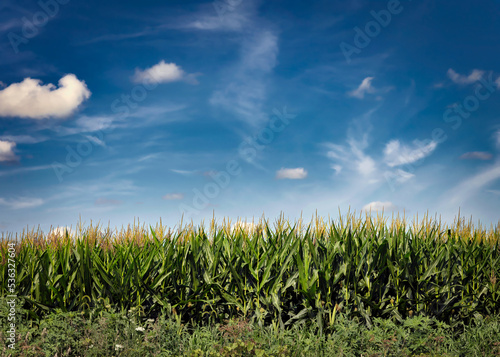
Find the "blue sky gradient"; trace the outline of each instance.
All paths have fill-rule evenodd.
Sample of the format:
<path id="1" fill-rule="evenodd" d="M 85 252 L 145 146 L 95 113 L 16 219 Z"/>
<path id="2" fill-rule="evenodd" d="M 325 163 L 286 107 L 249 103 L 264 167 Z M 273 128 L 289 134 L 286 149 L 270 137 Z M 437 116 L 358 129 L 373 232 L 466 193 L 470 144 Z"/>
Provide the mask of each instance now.
<path id="1" fill-rule="evenodd" d="M 214 2 L 167 1 L 109 1 L 47 0 L 43 1 L 5 0 L 0 8 L 0 232 L 19 232 L 25 227 L 75 226 L 79 219 L 120 226 L 139 218 L 142 222 L 177 224 L 183 216 L 197 223 L 212 217 L 275 217 L 282 212 L 289 218 L 310 217 L 314 214 L 335 217 L 346 209 L 398 212 L 411 216 L 428 212 L 451 222 L 458 212 L 488 225 L 500 220 L 500 2 L 488 0 L 477 3 L 466 1 L 288 1 L 218 0 Z"/>

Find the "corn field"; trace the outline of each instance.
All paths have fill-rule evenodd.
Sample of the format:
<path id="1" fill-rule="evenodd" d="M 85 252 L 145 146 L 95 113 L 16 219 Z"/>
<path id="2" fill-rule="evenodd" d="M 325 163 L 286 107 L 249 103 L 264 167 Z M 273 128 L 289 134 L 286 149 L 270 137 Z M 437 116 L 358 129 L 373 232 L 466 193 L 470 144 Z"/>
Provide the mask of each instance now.
<path id="1" fill-rule="evenodd" d="M 271 324 L 281 328 L 298 323 L 316 323 L 322 329 L 334 324 L 339 313 L 356 319 L 370 327 L 375 317 L 401 321 L 410 316 L 433 316 L 450 323 L 467 322 L 473 317 L 500 313 L 500 224 L 487 230 L 460 217 L 451 227 L 428 217 L 410 222 L 404 218 L 363 217 L 349 214 L 334 221 L 316 218 L 306 225 L 302 220 L 290 222 L 281 217 L 272 223 L 263 218 L 257 223 L 232 222 L 225 220 L 218 224 L 214 219 L 209 226 L 180 223 L 178 228 L 168 229 L 160 223 L 153 228 L 136 224 L 120 230 L 103 229 L 99 226 L 78 227 L 76 232 L 61 234 L 44 234 L 39 230 L 24 231 L 19 237 L 4 235 L 0 243 L 0 296 L 10 295 L 7 289 L 7 243 L 15 241 L 16 293 L 23 300 L 30 319 L 39 319 L 51 311 L 80 311 L 84 313 L 112 308 L 124 311 L 135 311 L 139 316 L 151 317 L 165 311 L 184 322 L 211 323 L 234 317 L 244 317 L 264 325 Z"/>

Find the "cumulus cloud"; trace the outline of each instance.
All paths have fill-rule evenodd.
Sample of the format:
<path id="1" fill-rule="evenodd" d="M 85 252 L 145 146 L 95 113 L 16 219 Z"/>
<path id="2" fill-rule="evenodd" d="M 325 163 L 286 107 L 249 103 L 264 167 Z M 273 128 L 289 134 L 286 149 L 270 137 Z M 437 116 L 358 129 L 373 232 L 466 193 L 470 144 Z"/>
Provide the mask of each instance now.
<path id="1" fill-rule="evenodd" d="M 282 168 L 276 172 L 276 178 L 279 179 L 305 179 L 307 176 L 307 171 L 302 168 Z"/>
<path id="2" fill-rule="evenodd" d="M 371 84 L 374 77 L 368 77 L 364 79 L 363 80 L 361 84 L 360 84 L 358 88 L 348 93 L 349 96 L 354 97 L 361 99 L 363 99 L 366 92 L 367 93 L 374 93 L 375 91 Z"/>
<path id="3" fill-rule="evenodd" d="M 255 232 L 258 227 L 259 229 L 259 226 L 254 224 L 255 223 L 249 222 L 238 221 L 231 226 L 231 230 L 234 234 L 234 232 L 242 231 L 247 233 L 251 233 Z"/>
<path id="4" fill-rule="evenodd" d="M 180 193 L 169 193 L 171 194 L 167 194 L 162 197 L 165 200 L 182 200 L 184 198 L 184 194 Z"/>
<path id="5" fill-rule="evenodd" d="M 58 88 L 53 84 L 49 83 L 44 86 L 40 80 L 29 78 L 25 78 L 21 83 L 14 83 L 0 90 L 0 116 L 36 119 L 53 118 L 62 118 L 67 117 L 76 111 L 81 104 L 91 96 L 91 92 L 88 89 L 84 81 L 80 81 L 74 74 L 68 74 L 60 79 Z"/>
<path id="6" fill-rule="evenodd" d="M 414 141 L 413 146 L 403 145 L 397 140 L 392 140 L 386 144 L 384 151 L 384 158 L 387 165 L 391 167 L 407 164 L 410 164 L 426 157 L 430 155 L 437 147 L 437 143 L 433 141 L 426 145 L 419 145 L 419 141 Z"/>
<path id="7" fill-rule="evenodd" d="M 71 238 L 74 234 L 70 227 L 57 227 L 53 229 L 48 233 L 48 236 L 63 238 L 67 236 L 65 235 L 68 234 Z"/>
<path id="8" fill-rule="evenodd" d="M 174 63 L 167 63 L 163 60 L 157 64 L 151 67 L 144 70 L 136 69 L 133 79 L 134 83 L 145 83 L 149 84 L 160 83 L 166 83 L 180 81 L 182 80 L 187 81 L 193 84 L 197 84 L 196 78 L 196 74 L 188 74 L 183 71 L 179 66 Z"/>
<path id="9" fill-rule="evenodd" d="M 477 81 L 484 75 L 484 71 L 476 69 L 475 69 L 467 76 L 459 74 L 452 69 L 450 68 L 447 72 L 448 77 L 455 83 L 460 85 L 464 85 L 471 84 Z"/>
<path id="10" fill-rule="evenodd" d="M 374 201 L 363 206 L 362 210 L 365 211 L 385 211 L 385 212 L 389 211 L 393 211 L 397 210 L 397 206 L 395 206 L 392 202 L 386 201 L 388 202 Z"/>
<path id="11" fill-rule="evenodd" d="M 474 160 L 491 160 L 493 156 L 491 153 L 487 152 L 467 152 L 460 156 L 460 159 L 465 160 L 463 159 Z"/>
<path id="12" fill-rule="evenodd" d="M 0 198 L 0 205 L 3 205 L 15 210 L 19 209 L 32 208 L 37 207 L 43 204 L 44 202 L 42 199 L 38 198 L 32 198 L 22 197 L 20 198 L 7 200 L 3 198 Z"/>
<path id="13" fill-rule="evenodd" d="M 16 143 L 8 141 L 4 141 L 0 140 L 0 162 L 6 162 L 17 161 L 18 157 L 14 154 L 14 149 L 16 145 Z"/>

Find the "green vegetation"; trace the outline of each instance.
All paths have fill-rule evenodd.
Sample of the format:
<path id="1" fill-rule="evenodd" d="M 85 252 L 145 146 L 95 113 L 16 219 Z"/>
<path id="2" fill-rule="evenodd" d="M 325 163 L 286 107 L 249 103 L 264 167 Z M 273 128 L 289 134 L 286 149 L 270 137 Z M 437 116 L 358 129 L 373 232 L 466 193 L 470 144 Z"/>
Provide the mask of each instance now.
<path id="1" fill-rule="evenodd" d="M 142 319 L 132 312 L 100 311 L 87 318 L 76 312 L 46 314 L 44 320 L 25 322 L 18 327 L 16 349 L 13 353 L 5 348 L 0 349 L 0 356 L 150 356 L 176 356 L 197 357 L 220 356 L 229 357 L 252 356 L 272 356 L 276 357 L 307 356 L 313 357 L 322 356 L 392 356 L 396 357 L 413 356 L 441 357 L 500 356 L 500 316 L 474 320 L 471 325 L 453 329 L 447 324 L 425 317 L 408 318 L 401 323 L 394 323 L 388 320 L 374 319 L 373 326 L 369 329 L 355 318 L 347 319 L 340 312 L 329 334 L 319 335 L 317 325 L 293 326 L 284 330 L 271 326 L 261 327 L 243 320 L 232 320 L 222 324 L 186 326 L 177 318 L 167 318 L 163 314 L 156 319 Z M 6 346 L 5 337 L 6 326 L 3 317 L 0 329 L 0 346 Z M 0 316 L 6 316 L 5 301 L 0 299 Z"/>
<path id="2" fill-rule="evenodd" d="M 171 315 L 179 315 L 183 322 L 212 323 L 235 317 L 244 317 L 263 325 L 276 323 L 281 327 L 314 319 L 324 328 L 333 325 L 338 312 L 363 319 L 369 328 L 376 317 L 399 321 L 412 316 L 430 316 L 452 324 L 459 321 L 467 321 L 474 315 L 486 316 L 500 312 L 500 238 L 500 228 L 482 230 L 460 220 L 451 228 L 428 219 L 410 226 L 402 220 L 395 219 L 389 224 L 383 219 L 348 217 L 337 222 L 325 223 L 318 219 L 304 227 L 300 221 L 293 224 L 281 218 L 272 227 L 266 220 L 257 224 L 217 225 L 213 222 L 208 230 L 190 225 L 171 231 L 159 225 L 149 230 L 137 225 L 112 234 L 97 227 L 80 228 L 74 237 L 53 235 L 45 236 L 40 232 L 32 231 L 24 234 L 16 247 L 17 295 L 24 298 L 31 318 L 36 319 L 51 311 L 83 311 L 109 307 L 124 311 L 139 309 L 142 316 L 156 317 L 163 308 Z M 3 239 L 0 251 L 2 256 L 0 290 L 1 297 L 7 295 L 7 239 Z"/>
<path id="3" fill-rule="evenodd" d="M 16 290 L 21 319 L 32 329 L 31 336 L 41 336 L 39 329 L 45 324 L 56 323 L 58 316 L 74 316 L 77 325 L 95 321 L 98 331 L 100 322 L 122 314 L 132 315 L 138 324 L 153 318 L 159 329 L 175 322 L 178 336 L 184 336 L 184 346 L 198 343 L 197 334 L 207 333 L 211 346 L 220 335 L 212 331 L 228 322 L 243 319 L 257 336 L 275 336 L 272 341 L 262 343 L 268 353 L 289 353 L 278 348 L 292 346 L 293 338 L 310 339 L 312 349 L 330 344 L 350 355 L 338 343 L 360 343 L 363 347 L 354 351 L 367 351 L 369 341 L 374 349 L 384 345 L 398 346 L 394 355 L 417 353 L 409 347 L 419 335 L 410 332 L 422 329 L 427 345 L 433 345 L 432 338 L 448 338 L 453 333 L 456 338 L 454 351 L 458 351 L 467 326 L 484 326 L 482 321 L 491 321 L 486 325 L 497 332 L 490 334 L 498 341 L 498 316 L 500 312 L 500 224 L 487 230 L 460 218 L 450 227 L 427 217 L 410 223 L 399 217 L 388 219 L 348 215 L 333 222 L 317 218 L 305 226 L 302 221 L 290 222 L 280 217 L 273 225 L 265 220 L 255 223 L 211 222 L 209 227 L 181 224 L 175 231 L 159 225 L 149 228 L 137 225 L 117 231 L 94 226 L 79 226 L 76 232 L 64 236 L 54 233 L 46 235 L 39 230 L 25 231 L 15 245 Z M 8 295 L 8 244 L 15 238 L 7 234 L 0 243 L 0 298 Z M 131 333 L 122 338 L 138 350 L 146 347 L 133 342 L 143 335 Z M 249 349 L 247 353 L 256 353 L 258 346 L 236 341 L 235 349 Z M 82 335 L 77 328 L 72 349 L 82 348 Z M 281 334 L 292 340 L 279 343 Z M 159 341 L 156 352 L 166 348 Z M 183 354 L 197 349 L 182 349 Z M 340 335 L 348 339 L 343 342 L 338 340 Z M 496 347 L 490 343 L 488 352 Z"/>

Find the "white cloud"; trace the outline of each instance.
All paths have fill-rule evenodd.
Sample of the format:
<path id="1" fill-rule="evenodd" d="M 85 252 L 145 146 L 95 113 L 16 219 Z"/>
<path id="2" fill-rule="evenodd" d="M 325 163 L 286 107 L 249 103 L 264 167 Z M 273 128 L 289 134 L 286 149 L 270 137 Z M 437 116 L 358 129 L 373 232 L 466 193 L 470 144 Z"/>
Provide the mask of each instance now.
<path id="1" fill-rule="evenodd" d="M 361 84 L 360 84 L 358 88 L 350 92 L 348 92 L 348 95 L 354 97 L 361 99 L 363 99 L 366 92 L 367 93 L 374 93 L 375 91 L 371 84 L 374 77 L 368 77 L 364 79 L 363 80 Z"/>
<path id="2" fill-rule="evenodd" d="M 253 233 L 258 227 L 258 226 L 251 222 L 248 222 L 238 221 L 232 225 L 231 228 L 231 232 L 233 233 L 241 231 L 248 233 Z"/>
<path id="3" fill-rule="evenodd" d="M 401 169 L 396 169 L 394 173 L 393 173 L 396 177 L 396 181 L 400 183 L 403 183 L 416 176 L 413 174 L 408 172 Z"/>
<path id="4" fill-rule="evenodd" d="M 277 63 L 278 47 L 278 39 L 276 35 L 270 31 L 265 30 L 261 31 L 256 29 L 252 34 L 250 38 L 244 40 L 242 44 L 240 59 L 236 64 L 228 69 L 223 77 L 225 78 L 221 87 L 214 92 L 210 100 L 211 104 L 235 113 L 237 118 L 255 126 L 268 120 L 268 115 L 262 111 L 262 107 L 266 99 L 267 86 L 269 75 L 273 70 Z"/>
<path id="5" fill-rule="evenodd" d="M 364 175 L 367 176 L 371 174 L 376 170 L 376 166 L 375 162 L 371 157 L 365 156 L 360 159 L 357 165 L 358 171 L 359 172 Z"/>
<path id="6" fill-rule="evenodd" d="M 199 171 L 197 170 L 184 170 L 172 169 L 169 171 L 171 171 L 178 174 L 188 176 L 194 175 L 199 173 Z"/>
<path id="7" fill-rule="evenodd" d="M 496 163 L 495 165 L 463 181 L 450 190 L 443 195 L 443 202 L 445 202 L 452 207 L 466 202 L 469 198 L 474 196 L 486 186 L 495 181 L 500 179 L 500 164 Z"/>
<path id="8" fill-rule="evenodd" d="M 487 152 L 469 152 L 462 154 L 460 157 L 460 159 L 480 160 L 491 160 L 493 156 L 491 153 Z"/>
<path id="9" fill-rule="evenodd" d="M 183 29 L 190 29 L 202 31 L 241 31 L 251 23 L 251 19 L 256 11 L 256 5 L 254 1 L 217 1 L 201 6 L 201 10 L 197 13 L 181 19 L 179 23 L 176 27 Z"/>
<path id="10" fill-rule="evenodd" d="M 496 144 L 497 148 L 499 148 L 500 150 L 500 130 L 499 130 L 495 133 L 496 139 Z"/>
<path id="11" fill-rule="evenodd" d="M 0 162 L 6 162 L 17 161 L 18 157 L 14 154 L 13 148 L 14 149 L 16 145 L 16 143 L 8 141 L 4 141 L 0 140 Z"/>
<path id="12" fill-rule="evenodd" d="M 10 208 L 15 210 L 19 209 L 32 208 L 37 207 L 43 204 L 45 202 L 41 199 L 37 198 L 30 198 L 23 197 L 15 199 L 7 200 L 3 198 L 0 198 L 0 205 L 8 206 Z"/>
<path id="13" fill-rule="evenodd" d="M 336 165 L 332 165 L 331 167 L 335 172 L 336 175 L 340 174 L 340 173 L 342 170 L 342 166 L 340 165 L 334 164 Z"/>
<path id="14" fill-rule="evenodd" d="M 134 83 L 145 83 L 149 84 L 158 83 L 166 83 L 184 80 L 192 83 L 193 84 L 197 84 L 195 77 L 192 73 L 191 75 L 185 73 L 179 66 L 174 63 L 167 63 L 163 60 L 157 64 L 151 67 L 144 70 L 136 69 L 133 79 Z"/>
<path id="15" fill-rule="evenodd" d="M 436 143 L 430 142 L 426 145 L 415 140 L 413 146 L 401 145 L 399 141 L 395 140 L 387 144 L 384 152 L 380 153 L 369 150 L 369 131 L 371 127 L 370 119 L 376 107 L 360 117 L 353 120 L 347 134 L 347 145 L 342 145 L 331 143 L 324 143 L 323 146 L 327 149 L 326 156 L 334 161 L 330 166 L 335 172 L 335 179 L 338 183 L 342 182 L 347 186 L 357 186 L 359 192 L 361 186 L 369 190 L 375 190 L 386 182 L 390 188 L 394 183 L 401 184 L 407 182 L 415 177 L 415 173 L 411 170 L 402 169 L 400 165 L 413 162 L 428 155 L 435 149 Z"/>
<path id="16" fill-rule="evenodd" d="M 169 193 L 171 194 L 167 194 L 162 197 L 165 200 L 182 200 L 184 198 L 184 194 L 180 193 Z"/>
<path id="17" fill-rule="evenodd" d="M 59 88 L 52 84 L 42 85 L 40 80 L 28 78 L 19 83 L 14 83 L 5 88 L 0 90 L 0 116 L 28 118 L 34 119 L 55 118 L 63 118 L 72 114 L 91 94 L 84 81 L 80 81 L 74 74 L 69 74 L 59 79 Z"/>
<path id="18" fill-rule="evenodd" d="M 17 144 L 21 143 L 26 144 L 33 144 L 41 142 L 48 140 L 48 138 L 40 136 L 36 137 L 28 135 L 3 135 L 5 136 L 0 136 L 0 141 L 11 141 L 16 143 Z"/>
<path id="19" fill-rule="evenodd" d="M 68 237 L 72 237 L 74 233 L 73 232 L 70 227 L 57 227 L 53 229 L 48 233 L 48 236 L 63 238 L 65 238 L 67 233 L 70 236 Z"/>
<path id="20" fill-rule="evenodd" d="M 348 147 L 336 144 L 329 143 L 325 146 L 329 149 L 326 154 L 329 158 L 338 162 L 341 162 L 349 168 L 356 171 L 364 176 L 372 175 L 377 171 L 376 162 L 369 156 L 364 153 L 364 150 L 367 146 L 366 134 L 361 142 L 349 137 L 348 141 Z M 336 172 L 336 174 L 339 174 L 343 167 L 338 164 L 331 166 Z"/>
<path id="21" fill-rule="evenodd" d="M 306 178 L 308 173 L 307 172 L 304 168 L 282 168 L 276 172 L 276 178 L 279 179 L 304 179 Z"/>
<path id="22" fill-rule="evenodd" d="M 364 211 L 385 211 L 385 212 L 397 210 L 397 206 L 396 206 L 391 202 L 388 201 L 386 202 L 375 201 L 367 204 L 361 209 Z"/>
<path id="23" fill-rule="evenodd" d="M 196 19 L 190 21 L 181 26 L 184 28 L 188 28 L 200 30 L 217 31 L 239 31 L 246 25 L 248 21 L 247 17 L 243 14 L 235 11 L 226 11 L 223 15 L 219 16 L 215 14 L 213 15 L 205 15 Z"/>
<path id="24" fill-rule="evenodd" d="M 477 81 L 484 75 L 484 71 L 476 69 L 475 69 L 467 76 L 459 74 L 452 69 L 450 68 L 447 72 L 448 77 L 455 83 L 460 85 L 464 85 L 471 84 Z"/>
<path id="25" fill-rule="evenodd" d="M 428 156 L 435 150 L 437 146 L 436 142 L 432 141 L 428 144 L 424 146 L 418 145 L 418 141 L 414 141 L 413 146 L 401 145 L 399 140 L 392 140 L 386 144 L 384 151 L 384 158 L 387 165 L 391 167 L 407 164 L 410 164 L 424 158 Z"/>
<path id="26" fill-rule="evenodd" d="M 106 143 L 102 140 L 97 137 L 88 135 L 86 135 L 85 138 L 90 141 L 97 145 L 102 147 L 106 147 Z"/>
<path id="27" fill-rule="evenodd" d="M 7 170 L 9 171 L 0 171 L 0 176 L 7 176 L 16 175 L 16 174 L 29 172 L 45 170 L 53 170 L 53 169 L 52 165 L 39 165 L 41 166 L 22 167 L 22 168 Z"/>

